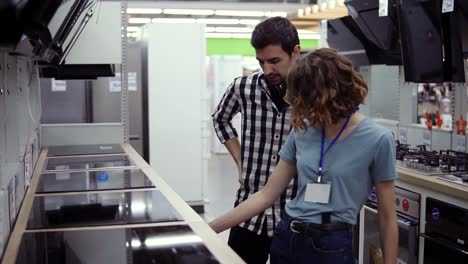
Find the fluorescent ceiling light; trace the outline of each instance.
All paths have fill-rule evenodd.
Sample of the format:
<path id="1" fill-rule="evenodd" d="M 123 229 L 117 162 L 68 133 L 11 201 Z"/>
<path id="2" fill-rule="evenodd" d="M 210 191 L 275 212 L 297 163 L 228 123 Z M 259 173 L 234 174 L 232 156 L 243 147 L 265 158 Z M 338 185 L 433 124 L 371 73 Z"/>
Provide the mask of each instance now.
<path id="1" fill-rule="evenodd" d="M 156 8 L 127 8 L 127 13 L 130 14 L 160 14 L 162 13 L 162 9 Z"/>
<path id="2" fill-rule="evenodd" d="M 151 23 L 151 18 L 130 18 L 129 21 L 130 24 L 144 24 Z"/>
<path id="3" fill-rule="evenodd" d="M 199 236 L 195 235 L 182 235 L 178 236 L 175 235 L 171 236 L 149 237 L 144 242 L 144 243 L 147 248 L 157 248 L 180 245 L 198 243 L 202 242 L 202 240 Z"/>
<path id="4" fill-rule="evenodd" d="M 153 18 L 152 21 L 154 23 L 195 23 L 196 21 L 195 19 L 189 18 Z"/>
<path id="5" fill-rule="evenodd" d="M 315 31 L 309 30 L 298 29 L 300 30 L 297 30 L 299 34 L 319 34 Z"/>
<path id="6" fill-rule="evenodd" d="M 251 38 L 251 34 L 247 33 L 205 33 L 205 37 L 208 38 L 244 38 L 249 39 Z"/>
<path id="7" fill-rule="evenodd" d="M 277 17 L 275 16 L 283 17 L 287 17 L 287 12 L 265 12 L 265 16 L 268 17 Z"/>
<path id="8" fill-rule="evenodd" d="M 299 34 L 299 39 L 320 39 L 320 35 L 318 34 Z"/>
<path id="9" fill-rule="evenodd" d="M 175 15 L 212 15 L 215 13 L 214 10 L 195 9 L 164 9 L 163 12 L 164 14 Z"/>
<path id="10" fill-rule="evenodd" d="M 129 26 L 128 28 L 127 26 L 127 32 L 135 32 L 140 31 L 140 27 L 133 26 Z"/>
<path id="11" fill-rule="evenodd" d="M 216 30 L 216 28 L 214 27 L 205 27 L 205 32 L 215 32 Z"/>
<path id="12" fill-rule="evenodd" d="M 265 13 L 261 11 L 250 11 L 232 10 L 216 10 L 215 13 L 215 15 L 220 16 L 237 16 L 256 17 L 261 17 L 265 16 Z"/>
<path id="13" fill-rule="evenodd" d="M 255 25 L 261 22 L 260 21 L 260 20 L 245 19 L 241 19 L 239 23 L 245 25 Z"/>
<path id="14" fill-rule="evenodd" d="M 197 19 L 197 22 L 201 24 L 239 24 L 239 20 L 237 19 L 214 19 L 208 18 L 210 19 Z"/>
<path id="15" fill-rule="evenodd" d="M 253 31 L 253 29 L 252 28 L 244 27 L 217 27 L 213 29 L 215 29 L 215 32 L 219 32 L 234 33 L 252 33 Z"/>

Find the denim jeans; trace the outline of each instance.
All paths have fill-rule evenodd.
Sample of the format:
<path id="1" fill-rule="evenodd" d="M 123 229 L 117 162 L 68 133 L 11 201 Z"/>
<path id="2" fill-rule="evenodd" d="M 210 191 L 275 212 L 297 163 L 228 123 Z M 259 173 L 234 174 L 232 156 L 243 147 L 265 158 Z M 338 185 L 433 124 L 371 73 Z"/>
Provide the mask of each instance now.
<path id="1" fill-rule="evenodd" d="M 274 234 L 270 254 L 270 264 L 300 264 L 304 263 L 331 264 L 355 264 L 352 247 L 352 230 L 334 231 L 319 235 L 302 234 L 293 232 L 282 219 L 278 225 Z"/>

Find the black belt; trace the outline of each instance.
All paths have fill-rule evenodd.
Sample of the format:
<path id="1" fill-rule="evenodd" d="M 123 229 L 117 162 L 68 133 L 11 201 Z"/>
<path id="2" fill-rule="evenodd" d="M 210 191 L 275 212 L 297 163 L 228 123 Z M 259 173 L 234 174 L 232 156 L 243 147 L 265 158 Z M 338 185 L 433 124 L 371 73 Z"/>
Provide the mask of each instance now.
<path id="1" fill-rule="evenodd" d="M 290 230 L 296 233 L 311 235 L 322 235 L 327 232 L 340 231 L 351 230 L 352 226 L 351 224 L 342 222 L 331 223 L 326 221 L 329 217 L 329 213 L 324 213 L 328 215 L 322 216 L 322 224 L 302 222 L 298 220 L 292 218 L 287 215 L 283 216 L 283 220 Z"/>

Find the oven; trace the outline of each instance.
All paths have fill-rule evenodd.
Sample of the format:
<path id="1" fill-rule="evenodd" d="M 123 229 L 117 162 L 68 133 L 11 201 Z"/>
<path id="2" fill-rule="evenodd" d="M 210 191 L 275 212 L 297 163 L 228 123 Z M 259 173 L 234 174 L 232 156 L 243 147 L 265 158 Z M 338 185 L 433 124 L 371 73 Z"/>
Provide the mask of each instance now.
<path id="1" fill-rule="evenodd" d="M 418 264 L 419 236 L 419 222 L 420 200 L 420 195 L 416 193 L 409 191 L 399 187 L 395 187 L 396 195 L 396 200 L 397 216 L 399 235 L 399 249 L 398 264 Z M 359 264 L 383 264 L 383 255 L 380 240 L 380 235 L 378 221 L 377 198 L 374 190 L 370 196 L 361 213 L 360 226 L 360 235 Z"/>
<path id="2" fill-rule="evenodd" d="M 425 232 L 421 235 L 424 239 L 424 263 L 427 264 L 445 263 L 449 264 L 464 264 L 468 263 L 468 209 L 461 208 L 429 197 L 426 200 L 426 217 Z"/>

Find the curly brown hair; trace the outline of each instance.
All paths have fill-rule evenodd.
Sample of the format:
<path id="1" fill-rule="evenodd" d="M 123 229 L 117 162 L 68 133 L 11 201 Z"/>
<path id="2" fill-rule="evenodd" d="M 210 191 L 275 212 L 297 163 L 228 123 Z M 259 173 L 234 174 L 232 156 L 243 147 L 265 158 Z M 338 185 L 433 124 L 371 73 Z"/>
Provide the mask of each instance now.
<path id="1" fill-rule="evenodd" d="M 363 103 L 368 92 L 368 87 L 361 75 L 354 70 L 351 61 L 347 58 L 339 54 L 334 49 L 322 48 L 307 54 L 297 59 L 291 67 L 288 74 L 287 81 L 287 91 L 285 99 L 293 108 L 291 123 L 294 128 L 307 130 L 308 126 L 327 126 L 337 123 L 339 119 L 351 116 L 355 111 L 356 107 Z M 306 126 L 305 119 L 310 122 Z"/>

